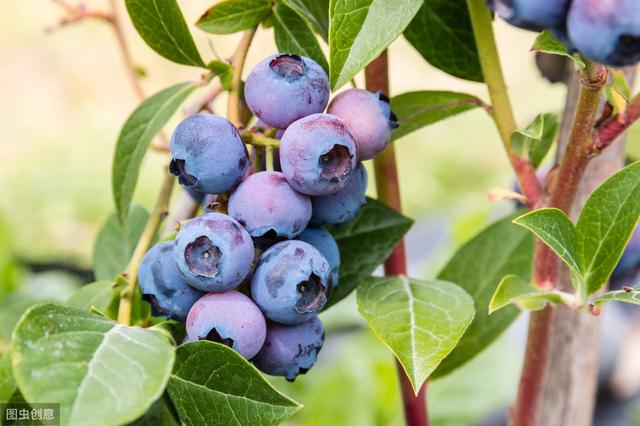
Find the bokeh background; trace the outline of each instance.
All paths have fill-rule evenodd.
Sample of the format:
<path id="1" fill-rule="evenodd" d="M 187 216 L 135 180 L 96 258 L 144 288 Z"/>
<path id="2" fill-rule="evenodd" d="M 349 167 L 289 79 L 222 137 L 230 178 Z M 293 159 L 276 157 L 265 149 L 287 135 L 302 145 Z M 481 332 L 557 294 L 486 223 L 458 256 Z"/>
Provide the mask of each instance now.
<path id="1" fill-rule="evenodd" d="M 139 102 L 130 84 L 111 27 L 95 20 L 47 32 L 65 13 L 56 3 L 44 0 L 6 0 L 0 3 L 0 136 L 0 338 L 0 347 L 8 340 L 16 317 L 37 298 L 63 301 L 86 280 L 86 271 L 91 269 L 93 242 L 99 229 L 114 208 L 111 193 L 111 162 L 119 128 Z M 513 207 L 507 202 L 489 203 L 486 192 L 493 187 L 511 187 L 513 178 L 493 123 L 483 110 L 475 110 L 423 129 L 396 142 L 404 209 L 417 222 L 407 238 L 412 276 L 432 278 L 460 244 Z M 294 384 L 273 380 L 277 387 L 306 405 L 289 423 L 293 425 L 400 425 L 402 417 L 392 356 L 378 343 L 357 314 L 353 297 L 322 315 L 328 329 L 326 347 L 322 350 L 318 366 Z M 505 411 L 515 391 L 525 330 L 522 318 L 507 334 L 461 370 L 429 385 L 429 406 L 434 425 L 462 425 L 478 423 L 488 416 Z M 565 94 L 564 85 L 552 85 L 538 74 L 530 48 L 536 35 L 497 22 L 496 30 L 505 72 L 519 125 L 526 125 L 540 112 L 561 112 Z M 452 78 L 427 64 L 407 42 L 400 38 L 390 46 L 391 95 L 416 90 L 434 89 L 467 92 L 488 100 L 485 86 Z M 135 32 L 121 4 L 120 12 L 135 63 L 147 74 L 141 81 L 147 95 L 175 83 L 199 78 L 199 70 L 170 63 L 148 48 Z M 150 209 L 156 195 L 167 156 L 151 151 L 145 158 L 135 197 L 136 202 Z M 205 60 L 218 56 L 228 58 L 240 36 L 213 36 L 192 27 L 192 33 Z M 276 49 L 271 29 L 261 29 L 248 55 L 247 70 Z M 180 0 L 187 22 L 194 22 L 213 1 Z M 107 10 L 107 2 L 88 0 L 90 9 Z M 640 145 L 640 133 L 635 129 L 630 138 L 631 147 Z M 224 114 L 225 97 L 220 96 L 213 108 Z M 170 131 L 180 118 L 179 113 L 166 128 Z M 362 86 L 361 75 L 355 80 Z"/>

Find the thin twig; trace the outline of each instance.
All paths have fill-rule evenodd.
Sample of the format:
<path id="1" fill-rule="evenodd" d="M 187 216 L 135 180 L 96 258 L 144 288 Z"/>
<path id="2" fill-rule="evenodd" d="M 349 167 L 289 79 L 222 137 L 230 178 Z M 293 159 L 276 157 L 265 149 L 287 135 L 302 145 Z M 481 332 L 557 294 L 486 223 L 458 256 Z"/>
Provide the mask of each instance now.
<path id="1" fill-rule="evenodd" d="M 236 127 L 241 128 L 242 124 L 240 109 L 240 101 L 242 78 L 242 72 L 248 51 L 252 40 L 258 27 L 253 28 L 245 31 L 235 51 L 232 59 L 233 77 L 230 91 L 228 95 L 227 112 L 227 117 Z"/>

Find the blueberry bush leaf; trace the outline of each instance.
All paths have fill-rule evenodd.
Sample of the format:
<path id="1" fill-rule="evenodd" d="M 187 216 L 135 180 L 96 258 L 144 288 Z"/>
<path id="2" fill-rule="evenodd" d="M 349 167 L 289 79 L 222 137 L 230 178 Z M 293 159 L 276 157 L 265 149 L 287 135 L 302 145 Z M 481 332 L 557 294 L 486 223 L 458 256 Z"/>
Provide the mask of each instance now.
<path id="1" fill-rule="evenodd" d="M 513 216 L 508 216 L 485 229 L 461 247 L 438 275 L 438 279 L 454 282 L 468 292 L 474 300 L 476 313 L 473 321 L 456 347 L 433 374 L 432 378 L 444 376 L 464 364 L 487 347 L 515 320 L 519 312 L 514 306 L 507 307 L 489 316 L 487 308 L 498 284 L 505 275 L 514 274 L 526 280 L 530 278 L 533 249 L 533 239 L 531 234 L 525 230 L 512 224 Z"/>
<path id="2" fill-rule="evenodd" d="M 176 0 L 125 0 L 127 10 L 135 28 L 145 42 L 155 51 L 162 56 L 172 61 L 180 64 L 204 67 L 205 65 L 198 51 Z"/>
<path id="3" fill-rule="evenodd" d="M 362 280 L 370 275 L 390 254 L 412 225 L 413 221 L 376 200 L 368 198 L 367 203 L 353 221 L 329 228 L 339 247 L 341 258 L 339 285 L 332 290 L 327 306 L 333 305 L 351 293 Z"/>
<path id="4" fill-rule="evenodd" d="M 545 208 L 532 211 L 517 218 L 512 222 L 527 229 L 538 237 L 558 255 L 566 264 L 575 276 L 581 278 L 581 272 L 579 264 L 577 249 L 577 235 L 575 227 L 569 218 L 563 211 L 556 208 Z"/>
<path id="5" fill-rule="evenodd" d="M 355 0 L 351 1 L 331 0 L 329 8 L 329 22 L 330 78 L 332 90 L 338 89 L 351 80 L 354 76 L 374 59 L 392 42 L 403 32 L 423 4 L 421 0 L 407 0 L 400 2 L 393 0 Z"/>
<path id="6" fill-rule="evenodd" d="M 305 20 L 295 11 L 289 7 L 281 0 L 276 2 L 273 17 L 274 32 L 276 44 L 280 52 L 291 53 L 309 57 L 322 66 L 325 71 L 328 71 L 328 64 L 317 39 L 315 35 Z"/>
<path id="7" fill-rule="evenodd" d="M 558 55 L 565 56 L 573 60 L 577 67 L 584 69 L 586 65 L 579 53 L 570 53 L 564 44 L 559 40 L 548 30 L 544 30 L 536 39 L 531 49 L 532 51 L 536 51 Z"/>
<path id="8" fill-rule="evenodd" d="M 462 0 L 430 0 L 424 2 L 421 8 L 404 32 L 404 36 L 429 64 L 453 76 L 472 81 L 480 82 L 484 81 L 466 2 Z"/>
<path id="9" fill-rule="evenodd" d="M 507 275 L 499 283 L 489 305 L 489 315 L 511 304 L 514 304 L 523 310 L 530 310 L 532 311 L 544 309 L 549 302 L 554 303 L 564 303 L 569 304 L 572 302 L 571 295 L 555 291 L 546 292 L 515 275 Z"/>
<path id="10" fill-rule="evenodd" d="M 227 0 L 217 3 L 206 11 L 200 18 L 196 25 L 204 31 L 216 34 L 228 34 L 233 33 L 254 27 L 269 16 L 271 12 L 271 5 L 269 0 Z"/>
<path id="11" fill-rule="evenodd" d="M 28 402 L 55 401 L 60 403 L 61 424 L 70 425 L 113 424 L 124 424 L 140 417 L 162 393 L 167 383 L 174 362 L 175 350 L 163 333 L 122 325 L 108 319 L 76 308 L 48 303 L 32 307 L 21 319 L 14 332 L 12 351 L 13 371 L 20 390 Z"/>
<path id="12" fill-rule="evenodd" d="M 557 115 L 550 113 L 542 114 L 543 127 L 540 139 L 532 142 L 529 149 L 529 158 L 535 168 L 538 168 L 548 153 L 557 135 L 559 128 Z"/>
<path id="13" fill-rule="evenodd" d="M 618 262 L 626 245 L 632 234 L 640 215 L 640 162 L 636 162 L 624 168 L 606 180 L 588 199 L 583 209 L 576 225 L 577 237 L 577 248 L 580 258 L 581 266 L 588 295 L 596 292 L 606 283 Z"/>
<path id="14" fill-rule="evenodd" d="M 130 209 L 126 220 L 122 224 L 118 219 L 115 213 L 111 214 L 100 230 L 94 243 L 93 254 L 93 268 L 95 276 L 97 280 L 111 280 L 117 275 L 123 272 L 127 265 L 137 242 L 144 228 L 149 216 L 148 212 L 141 205 L 133 205 Z"/>
<path id="15" fill-rule="evenodd" d="M 119 296 L 120 292 L 114 281 L 108 280 L 101 280 L 83 286 L 70 297 L 66 305 L 89 311 L 92 307 L 113 319 L 117 316 L 117 309 L 119 305 Z"/>
<path id="16" fill-rule="evenodd" d="M 441 91 L 417 91 L 405 93 L 395 96 L 391 100 L 391 105 L 392 109 L 397 116 L 399 125 L 392 133 L 392 139 L 395 140 L 421 128 L 469 110 L 476 108 L 482 104 L 480 100 L 474 96 L 466 94 L 460 93 Z"/>
<path id="17" fill-rule="evenodd" d="M 360 312 L 383 343 L 388 346 L 402 365 L 416 392 L 438 365 L 454 348 L 473 319 L 474 313 L 474 302 L 464 290 L 452 283 L 444 281 L 419 281 L 403 276 L 396 277 L 369 277 L 360 284 L 357 291 L 357 303 Z"/>
<path id="18" fill-rule="evenodd" d="M 328 15 L 329 11 L 329 0 L 283 0 L 287 5 L 299 13 L 326 42 L 328 40 L 329 24 L 329 19 Z"/>
<path id="19" fill-rule="evenodd" d="M 279 392 L 268 382 L 264 379 L 257 369 L 229 347 L 205 340 L 182 345 L 177 348 L 175 365 L 167 389 L 182 423 L 186 425 L 219 425 L 223 424 L 252 425 L 275 425 L 292 415 L 300 408 L 299 404 Z"/>
<path id="20" fill-rule="evenodd" d="M 5 403 L 10 401 L 11 397 L 17 389 L 16 383 L 14 379 L 12 371 L 11 356 L 10 351 L 8 351 L 1 355 L 0 356 L 0 403 Z"/>
<path id="21" fill-rule="evenodd" d="M 137 181 L 142 160 L 151 141 L 158 133 L 182 103 L 197 87 L 195 83 L 187 82 L 174 85 L 159 92 L 145 100 L 129 117 L 125 123 L 118 138 L 113 162 L 112 177 L 112 191 L 119 219 L 123 223 L 127 216 Z"/>
<path id="22" fill-rule="evenodd" d="M 601 305 L 607 302 L 613 301 L 629 303 L 634 304 L 640 304 L 640 287 L 636 286 L 634 287 L 626 287 L 622 290 L 618 290 L 610 291 L 594 299 L 594 303 L 596 306 Z"/>

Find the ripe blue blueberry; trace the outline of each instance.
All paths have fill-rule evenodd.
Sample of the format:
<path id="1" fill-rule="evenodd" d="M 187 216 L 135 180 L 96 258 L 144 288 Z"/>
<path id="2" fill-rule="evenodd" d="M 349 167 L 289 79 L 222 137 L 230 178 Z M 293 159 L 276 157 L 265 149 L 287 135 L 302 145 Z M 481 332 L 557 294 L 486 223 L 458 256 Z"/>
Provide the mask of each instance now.
<path id="1" fill-rule="evenodd" d="M 287 128 L 281 140 L 280 151 L 280 163 L 284 174 L 292 187 L 302 193 L 316 196 L 332 194 L 337 192 L 347 184 L 357 164 L 357 147 L 356 142 L 346 123 L 337 117 L 329 114 L 314 114 L 296 121 Z"/>
<path id="2" fill-rule="evenodd" d="M 221 292 L 233 289 L 241 283 L 250 273 L 254 256 L 254 247 L 250 236 L 235 219 L 223 214 L 213 212 L 209 212 L 184 224 L 176 236 L 174 254 L 178 268 L 190 285 L 204 291 Z"/>
<path id="3" fill-rule="evenodd" d="M 317 249 L 306 242 L 291 240 L 277 243 L 263 253 L 252 278 L 251 287 L 251 295 L 268 319 L 283 324 L 299 324 L 315 316 L 326 304 L 331 276 L 331 268 L 328 262 Z"/>
<path id="4" fill-rule="evenodd" d="M 260 370 L 267 374 L 277 376 L 283 376 L 289 381 L 293 381 L 300 374 L 304 374 L 315 364 L 318 353 L 321 349 L 324 341 L 324 328 L 319 318 L 315 317 L 301 324 L 292 326 L 283 325 L 271 322 L 267 323 L 267 336 L 263 347 L 252 361 Z"/>
<path id="5" fill-rule="evenodd" d="M 186 322 L 187 335 L 185 342 L 201 340 L 211 340 L 231 347 L 246 359 L 251 359 L 257 354 L 263 345 L 266 335 L 266 321 L 260 310 L 250 298 L 237 291 L 230 291 L 222 293 L 209 293 L 198 300 L 190 310 Z"/>
<path id="6" fill-rule="evenodd" d="M 567 26 L 569 37 L 574 46 L 590 59 L 613 66 L 624 66 L 634 64 L 640 60 L 640 6 L 636 0 L 574 0 L 571 5 L 567 21 Z"/>
<path id="7" fill-rule="evenodd" d="M 362 205 L 366 203 L 365 195 L 367 186 L 367 173 L 365 167 L 360 163 L 355 170 L 352 177 L 346 186 L 336 194 L 319 197 L 312 197 L 312 214 L 311 223 L 318 225 L 343 223 L 353 220 L 357 215 Z"/>
<path id="8" fill-rule="evenodd" d="M 158 244 L 151 248 L 144 256 L 139 268 L 138 279 L 143 299 L 151 304 L 153 315 L 176 319 L 184 322 L 191 307 L 205 293 L 188 285 L 184 277 L 177 268 L 174 256 L 174 241 L 166 241 Z"/>
<path id="9" fill-rule="evenodd" d="M 398 126 L 397 118 L 390 108 L 389 98 L 379 92 L 373 93 L 363 89 L 348 89 L 336 96 L 329 105 L 327 112 L 340 118 L 348 125 L 357 143 L 359 160 L 366 160 L 374 158 L 383 151 L 391 139 L 391 131 Z"/>
<path id="10" fill-rule="evenodd" d="M 289 54 L 277 54 L 268 57 L 259 63 L 247 77 L 244 90 L 246 102 L 249 108 L 260 121 L 272 127 L 283 129 L 295 121 L 308 115 L 324 111 L 329 99 L 329 80 L 323 68 L 310 58 Z"/>
<path id="11" fill-rule="evenodd" d="M 260 172 L 250 176 L 244 180 L 230 197 L 228 205 L 229 215 L 236 219 L 249 233 L 254 239 L 262 236 L 292 238 L 302 232 L 309 222 L 311 215 L 311 202 L 308 196 L 302 194 L 291 188 L 283 174 L 279 172 Z"/>
<path id="12" fill-rule="evenodd" d="M 296 238 L 298 239 L 312 245 L 323 255 L 330 265 L 332 273 L 332 288 L 338 285 L 340 262 L 340 252 L 337 244 L 333 236 L 323 227 L 315 227 L 309 226 Z"/>
<path id="13" fill-rule="evenodd" d="M 522 28 L 537 31 L 547 28 L 552 28 L 561 27 L 566 17 L 570 2 L 570 0 L 487 0 L 488 7 L 497 13 L 499 16 L 510 24 Z"/>
<path id="14" fill-rule="evenodd" d="M 233 124 L 224 118 L 211 114 L 202 113 L 188 117 L 177 126 L 171 138 L 171 150 L 173 157 L 170 164 L 170 172 L 179 177 L 180 183 L 188 188 L 211 194 L 223 193 L 231 189 L 242 177 L 248 169 L 248 159 L 244 145 L 237 130 Z"/>

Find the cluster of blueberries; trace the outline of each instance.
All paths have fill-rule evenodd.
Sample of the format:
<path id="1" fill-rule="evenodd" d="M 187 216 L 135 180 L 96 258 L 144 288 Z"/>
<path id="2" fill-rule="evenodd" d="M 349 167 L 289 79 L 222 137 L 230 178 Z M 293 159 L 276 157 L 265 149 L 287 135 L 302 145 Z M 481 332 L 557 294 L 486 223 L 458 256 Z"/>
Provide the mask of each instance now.
<path id="1" fill-rule="evenodd" d="M 311 59 L 289 54 L 275 54 L 261 61 L 247 77 L 244 88 L 246 104 L 260 122 L 252 129 L 274 128 L 281 141 L 273 171 L 252 170 L 250 159 L 238 129 L 223 117 L 203 113 L 191 116 L 178 125 L 171 138 L 172 159 L 169 169 L 189 191 L 201 194 L 230 194 L 225 210 L 218 207 L 181 225 L 174 241 L 161 242 L 150 249 L 141 263 L 138 278 L 144 299 L 150 303 L 155 314 L 186 322 L 187 341 L 207 339 L 228 345 L 267 374 L 283 376 L 292 381 L 313 366 L 324 339 L 323 326 L 317 315 L 326 303 L 330 292 L 338 283 L 340 255 L 336 241 L 322 225 L 343 223 L 354 219 L 365 200 L 367 173 L 360 161 L 373 158 L 384 150 L 397 123 L 386 96 L 359 89 L 346 90 L 334 98 L 325 114 L 329 98 L 329 81 L 323 69 Z"/>
<path id="2" fill-rule="evenodd" d="M 640 5 L 637 0 L 487 0 L 489 7 L 510 24 L 522 28 L 535 31 L 549 29 L 571 50 L 578 50 L 590 59 L 612 66 L 623 66 L 635 64 L 640 60 Z"/>

